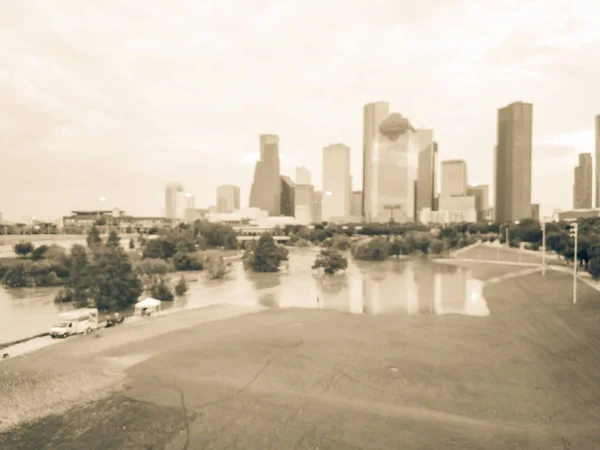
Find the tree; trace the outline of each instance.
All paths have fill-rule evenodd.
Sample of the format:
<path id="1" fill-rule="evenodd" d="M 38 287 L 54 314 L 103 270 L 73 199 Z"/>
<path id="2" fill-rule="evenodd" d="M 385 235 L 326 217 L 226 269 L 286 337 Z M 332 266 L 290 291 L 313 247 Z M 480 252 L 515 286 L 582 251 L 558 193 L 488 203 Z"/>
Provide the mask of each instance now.
<path id="1" fill-rule="evenodd" d="M 129 242 L 129 249 L 135 249 L 135 242 L 133 238 L 131 238 Z"/>
<path id="2" fill-rule="evenodd" d="M 175 294 L 178 296 L 182 296 L 187 292 L 188 288 L 188 286 L 184 276 L 182 276 L 175 287 Z"/>
<path id="3" fill-rule="evenodd" d="M 284 261 L 288 260 L 288 250 L 284 247 L 277 245 L 271 235 L 266 232 L 259 238 L 257 246 L 245 260 L 250 268 L 256 272 L 277 272 L 281 263 Z"/>
<path id="4" fill-rule="evenodd" d="M 106 246 L 114 249 L 119 248 L 120 244 L 120 238 L 116 232 L 117 231 L 111 230 L 107 239 Z"/>
<path id="5" fill-rule="evenodd" d="M 590 259 L 589 264 L 589 269 L 588 267 L 589 272 L 594 280 L 596 280 L 600 279 L 600 258 L 599 256 L 595 256 Z"/>
<path id="6" fill-rule="evenodd" d="M 445 247 L 445 242 L 439 239 L 435 239 L 433 240 L 432 240 L 429 246 L 429 252 L 432 254 L 436 255 L 440 254 L 444 251 Z"/>
<path id="7" fill-rule="evenodd" d="M 352 250 L 352 254 L 355 259 L 362 260 L 387 260 L 389 253 L 388 242 L 383 237 L 375 237 L 356 242 Z"/>
<path id="8" fill-rule="evenodd" d="M 33 252 L 34 248 L 33 244 L 30 242 L 23 242 L 23 241 L 14 245 L 13 249 L 15 253 L 16 254 L 20 256 L 25 256 Z"/>
<path id="9" fill-rule="evenodd" d="M 390 242 L 388 251 L 389 255 L 392 255 L 397 257 L 395 258 L 399 258 L 400 255 L 402 255 L 406 254 L 406 249 L 402 240 L 397 238 L 395 238 Z"/>
<path id="10" fill-rule="evenodd" d="M 231 272 L 231 263 L 226 263 L 222 257 L 216 258 L 209 258 L 207 262 L 206 261 L 207 277 L 210 279 L 218 279 L 222 278 Z"/>
<path id="11" fill-rule="evenodd" d="M 323 268 L 326 274 L 333 274 L 340 270 L 345 270 L 348 265 L 348 261 L 339 250 L 332 248 L 330 249 L 322 249 L 320 253 L 317 257 L 313 265 L 312 264 L 312 269 Z"/>
<path id="12" fill-rule="evenodd" d="M 48 251 L 49 247 L 46 245 L 42 245 L 32 250 L 31 255 L 31 259 L 35 261 L 37 261 L 43 259 L 46 255 Z"/>
<path id="13" fill-rule="evenodd" d="M 163 301 L 171 301 L 174 297 L 173 293 L 163 277 L 158 276 L 154 278 L 154 282 L 150 290 L 150 295 L 154 298 Z"/>
<path id="14" fill-rule="evenodd" d="M 196 255 L 188 253 L 178 252 L 173 257 L 173 265 L 176 270 L 186 271 L 197 270 L 203 270 L 203 262 Z"/>
<path id="15" fill-rule="evenodd" d="M 86 240 L 87 242 L 88 247 L 90 248 L 103 242 L 100 236 L 100 233 L 97 227 L 93 226 L 89 232 Z"/>

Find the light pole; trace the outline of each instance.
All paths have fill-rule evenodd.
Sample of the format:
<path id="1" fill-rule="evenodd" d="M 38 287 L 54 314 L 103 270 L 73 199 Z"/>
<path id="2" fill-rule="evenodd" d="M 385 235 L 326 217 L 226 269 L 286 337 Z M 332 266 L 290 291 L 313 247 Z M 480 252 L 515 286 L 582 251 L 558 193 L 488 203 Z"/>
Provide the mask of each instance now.
<path id="1" fill-rule="evenodd" d="M 579 223 L 575 222 L 570 224 L 570 236 L 574 238 L 574 258 L 573 281 L 573 302 L 575 305 L 577 298 L 577 261 L 578 263 L 577 254 L 578 228 L 578 224 Z"/>
<path id="2" fill-rule="evenodd" d="M 546 264 L 545 260 L 546 254 L 546 223 L 543 219 L 540 225 L 540 226 L 542 230 L 542 275 L 545 276 Z"/>

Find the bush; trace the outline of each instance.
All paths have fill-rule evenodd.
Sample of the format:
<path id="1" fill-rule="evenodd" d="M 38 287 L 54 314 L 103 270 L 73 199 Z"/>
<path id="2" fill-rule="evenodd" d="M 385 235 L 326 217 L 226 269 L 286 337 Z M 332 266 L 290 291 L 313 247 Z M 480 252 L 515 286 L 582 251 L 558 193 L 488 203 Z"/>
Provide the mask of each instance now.
<path id="1" fill-rule="evenodd" d="M 334 249 L 342 251 L 345 251 L 349 249 L 351 245 L 351 242 L 350 237 L 344 234 L 337 234 L 333 236 L 331 246 Z"/>
<path id="2" fill-rule="evenodd" d="M 163 260 L 159 259 L 146 259 L 137 264 L 136 268 L 136 272 L 141 275 L 164 275 L 169 272 L 173 269 L 172 265 Z"/>
<path id="3" fill-rule="evenodd" d="M 312 267 L 314 269 L 323 268 L 326 274 L 333 274 L 340 270 L 345 270 L 348 265 L 348 261 L 339 250 L 331 248 L 333 249 L 322 249 L 320 253 L 317 257 Z"/>
<path id="4" fill-rule="evenodd" d="M 404 255 L 407 253 L 403 240 L 396 238 L 390 242 L 389 247 L 388 254 L 394 256 L 399 257 L 399 255 Z"/>
<path id="5" fill-rule="evenodd" d="M 155 277 L 152 285 L 150 289 L 150 296 L 156 299 L 163 301 L 171 301 L 174 297 L 173 293 L 163 277 Z"/>
<path id="6" fill-rule="evenodd" d="M 305 248 L 310 247 L 312 246 L 311 242 L 307 240 L 302 238 L 298 238 L 294 243 L 295 247 L 301 248 Z"/>
<path id="7" fill-rule="evenodd" d="M 173 257 L 173 263 L 175 270 L 185 271 L 198 270 L 203 270 L 203 261 L 196 255 L 188 253 L 178 252 Z"/>
<path id="8" fill-rule="evenodd" d="M 186 283 L 185 277 L 182 276 L 175 287 L 175 294 L 178 296 L 182 296 L 187 292 L 188 288 L 187 281 Z"/>
<path id="9" fill-rule="evenodd" d="M 34 248 L 33 244 L 30 242 L 20 242 L 16 244 L 15 244 L 13 248 L 14 252 L 19 256 L 25 256 L 33 252 Z"/>
<path id="10" fill-rule="evenodd" d="M 255 248 L 246 252 L 243 259 L 245 268 L 250 268 L 256 272 L 275 272 L 279 270 L 279 267 L 282 262 L 288 260 L 288 250 L 284 247 L 276 244 L 272 236 L 268 233 L 264 233 L 259 239 Z"/>
<path id="11" fill-rule="evenodd" d="M 208 279 L 218 279 L 222 278 L 231 272 L 231 263 L 226 263 L 222 257 L 216 258 L 209 258 L 206 264 L 207 274 Z"/>
<path id="12" fill-rule="evenodd" d="M 358 260 L 385 260 L 388 256 L 388 243 L 384 238 L 378 237 L 357 241 L 352 249 L 352 256 Z"/>
<path id="13" fill-rule="evenodd" d="M 135 242 L 133 238 L 131 238 L 129 242 L 129 249 L 135 249 Z"/>
<path id="14" fill-rule="evenodd" d="M 445 242 L 439 239 L 433 239 L 429 245 L 429 252 L 432 254 L 437 255 L 442 253 L 445 249 Z"/>
<path id="15" fill-rule="evenodd" d="M 36 248 L 31 252 L 31 259 L 35 261 L 37 261 L 45 257 L 46 254 L 49 248 L 48 246 L 44 245 L 41 246 Z"/>

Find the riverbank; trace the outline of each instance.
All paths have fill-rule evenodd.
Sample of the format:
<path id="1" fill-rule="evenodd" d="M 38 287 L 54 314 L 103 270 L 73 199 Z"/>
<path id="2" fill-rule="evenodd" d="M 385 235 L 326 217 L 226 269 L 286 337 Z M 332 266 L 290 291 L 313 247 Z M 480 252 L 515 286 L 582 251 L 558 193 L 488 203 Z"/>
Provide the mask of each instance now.
<path id="1" fill-rule="evenodd" d="M 11 389 L 0 393 L 0 397 L 10 399 L 0 412 L 2 422 L 22 423 L 0 436 L 0 447 L 13 449 L 92 448 L 183 448 L 186 440 L 191 448 L 236 449 L 290 448 L 355 449 L 401 448 L 405 449 L 442 448 L 450 450 L 504 448 L 597 450 L 600 439 L 600 386 L 595 375 L 600 372 L 600 331 L 595 324 L 600 320 L 598 293 L 582 283 L 578 305 L 568 302 L 569 275 L 551 271 L 543 278 L 538 273 L 487 285 L 484 293 L 492 314 L 484 318 L 453 316 L 376 316 L 347 314 L 322 310 L 265 310 L 211 323 L 194 323 L 178 328 L 181 320 L 190 320 L 187 313 L 105 333 L 101 338 L 81 338 L 7 362 L 3 383 Z M 34 414 L 42 400 L 41 413 L 55 412 L 49 416 Z M 167 325 L 166 332 L 156 336 L 155 329 Z M 102 397 L 91 395 L 100 386 Z M 71 380 L 71 387 L 58 379 Z M 36 420 L 23 424 L 25 417 Z"/>

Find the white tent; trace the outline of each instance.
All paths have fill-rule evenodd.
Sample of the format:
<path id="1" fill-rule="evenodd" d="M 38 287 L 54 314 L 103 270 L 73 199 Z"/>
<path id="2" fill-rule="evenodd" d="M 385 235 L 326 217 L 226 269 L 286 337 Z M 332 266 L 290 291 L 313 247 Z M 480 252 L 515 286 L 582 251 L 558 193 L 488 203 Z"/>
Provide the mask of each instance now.
<path id="1" fill-rule="evenodd" d="M 153 298 L 148 297 L 143 300 L 135 304 L 135 315 L 142 315 L 142 311 L 148 313 L 159 311 L 161 310 L 161 301 Z"/>

